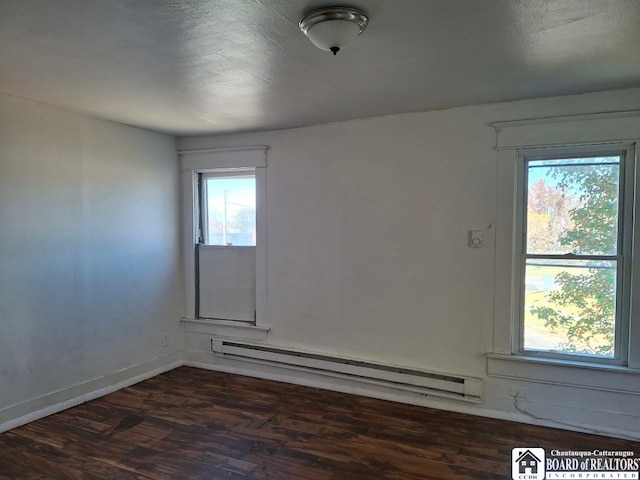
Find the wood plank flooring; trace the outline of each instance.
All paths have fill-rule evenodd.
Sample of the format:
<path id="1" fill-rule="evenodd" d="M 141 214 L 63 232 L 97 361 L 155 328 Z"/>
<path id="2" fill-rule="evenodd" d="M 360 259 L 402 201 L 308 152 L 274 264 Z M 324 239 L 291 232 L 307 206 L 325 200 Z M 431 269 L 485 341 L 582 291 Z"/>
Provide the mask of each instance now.
<path id="1" fill-rule="evenodd" d="M 588 450 L 594 449 L 633 450 L 640 456 L 639 443 L 483 418 L 400 404 L 333 392 L 186 367 L 182 367 L 104 397 L 15 429 L 0 435 L 0 479 L 137 479 L 324 480 L 511 479 L 511 449 L 520 446 Z"/>

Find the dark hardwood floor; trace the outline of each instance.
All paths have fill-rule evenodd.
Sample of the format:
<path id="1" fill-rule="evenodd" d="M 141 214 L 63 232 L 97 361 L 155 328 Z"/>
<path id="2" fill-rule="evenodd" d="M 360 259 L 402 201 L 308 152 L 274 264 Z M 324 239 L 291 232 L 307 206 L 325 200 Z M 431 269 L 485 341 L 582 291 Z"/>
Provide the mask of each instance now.
<path id="1" fill-rule="evenodd" d="M 597 449 L 632 450 L 640 455 L 639 443 L 458 414 L 287 384 L 182 367 L 104 397 L 15 429 L 0 435 L 0 479 L 266 479 L 342 480 L 359 479 L 511 479 L 511 449 L 521 446 L 587 450 Z"/>

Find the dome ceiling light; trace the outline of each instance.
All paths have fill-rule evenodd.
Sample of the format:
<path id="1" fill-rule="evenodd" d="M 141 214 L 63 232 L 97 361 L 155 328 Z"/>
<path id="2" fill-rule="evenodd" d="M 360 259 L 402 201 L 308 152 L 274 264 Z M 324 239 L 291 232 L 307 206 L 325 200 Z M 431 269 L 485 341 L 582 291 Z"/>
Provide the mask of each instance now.
<path id="1" fill-rule="evenodd" d="M 329 7 L 312 11 L 303 17 L 299 22 L 299 26 L 302 31 L 311 41 L 315 46 L 322 50 L 330 51 L 335 55 L 348 43 L 363 32 L 368 24 L 368 18 L 367 14 L 360 10 L 348 7 Z"/>

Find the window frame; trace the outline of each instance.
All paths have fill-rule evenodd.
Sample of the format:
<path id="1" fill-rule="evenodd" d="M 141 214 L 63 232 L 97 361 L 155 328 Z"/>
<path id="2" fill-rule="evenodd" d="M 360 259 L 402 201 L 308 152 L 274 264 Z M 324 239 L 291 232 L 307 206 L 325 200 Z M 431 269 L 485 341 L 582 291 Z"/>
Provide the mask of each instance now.
<path id="1" fill-rule="evenodd" d="M 554 360 L 624 366 L 628 366 L 629 338 L 631 318 L 632 260 L 634 232 L 634 195 L 635 143 L 623 142 L 591 145 L 522 148 L 516 149 L 517 163 L 516 169 L 514 239 L 513 246 L 513 313 L 511 321 L 511 354 L 515 355 Z M 610 255 L 574 255 L 570 256 L 546 254 L 531 254 L 527 252 L 528 161 L 579 158 L 599 156 L 620 156 L 620 164 L 618 198 L 618 224 L 617 253 Z M 584 354 L 555 352 L 550 350 L 526 349 L 524 345 L 525 313 L 525 289 L 526 261 L 531 258 L 564 259 L 570 260 L 591 259 L 604 259 L 616 262 L 616 308 L 614 348 L 614 355 L 610 357 Z"/>
<path id="2" fill-rule="evenodd" d="M 267 240 L 266 212 L 267 206 L 266 186 L 267 182 L 267 146 L 247 146 L 239 147 L 217 148 L 179 151 L 179 165 L 181 178 L 182 212 L 182 236 L 184 296 L 184 314 L 183 321 L 196 321 L 196 299 L 197 293 L 196 276 L 196 248 L 199 242 L 200 206 L 198 195 L 198 174 L 223 169 L 255 168 L 256 182 L 256 317 L 254 329 L 260 339 L 267 330 L 267 268 L 266 264 Z M 252 332 L 246 333 L 246 328 L 242 328 L 246 335 L 252 335 Z"/>
<path id="3" fill-rule="evenodd" d="M 496 194 L 494 236 L 494 300 L 493 317 L 486 329 L 491 334 L 487 355 L 487 376 L 520 381 L 529 381 L 554 385 L 636 394 L 640 393 L 640 299 L 635 292 L 640 291 L 640 171 L 638 145 L 640 138 L 640 110 L 627 110 L 549 117 L 496 121 L 488 124 L 494 131 L 494 144 L 496 168 Z M 513 257 L 515 236 L 517 165 L 517 151 L 524 149 L 570 147 L 588 147 L 621 143 L 634 144 L 636 148 L 634 156 L 635 170 L 627 181 L 633 184 L 634 199 L 632 206 L 635 223 L 634 228 L 631 290 L 635 298 L 630 298 L 631 306 L 628 357 L 628 365 L 610 365 L 585 361 L 544 358 L 528 355 L 514 354 L 512 350 L 513 320 L 517 310 L 512 301 L 515 287 Z"/>

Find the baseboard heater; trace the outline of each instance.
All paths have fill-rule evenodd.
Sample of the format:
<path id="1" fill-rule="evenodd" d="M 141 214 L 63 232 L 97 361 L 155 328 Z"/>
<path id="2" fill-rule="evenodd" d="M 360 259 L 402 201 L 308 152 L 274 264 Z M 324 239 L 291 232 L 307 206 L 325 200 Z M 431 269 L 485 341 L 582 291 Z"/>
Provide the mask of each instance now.
<path id="1" fill-rule="evenodd" d="M 482 379 L 406 368 L 320 354 L 260 345 L 221 340 L 211 339 L 211 350 L 217 356 L 282 367 L 361 382 L 415 393 L 421 396 L 430 396 L 478 403 L 482 402 Z"/>

